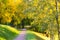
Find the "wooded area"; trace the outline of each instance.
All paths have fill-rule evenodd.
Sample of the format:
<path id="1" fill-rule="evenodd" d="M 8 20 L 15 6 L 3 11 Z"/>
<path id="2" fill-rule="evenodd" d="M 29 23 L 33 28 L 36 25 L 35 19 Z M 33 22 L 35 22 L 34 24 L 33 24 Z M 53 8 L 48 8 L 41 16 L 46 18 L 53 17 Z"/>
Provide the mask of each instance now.
<path id="1" fill-rule="evenodd" d="M 40 33 L 47 34 L 48 37 L 50 37 L 50 40 L 55 40 L 56 39 L 60 40 L 60 0 L 0 0 L 0 24 L 8 25 L 13 27 L 17 29 L 21 29 L 26 28 L 26 29 L 35 31 Z M 24 26 L 31 26 L 27 28 L 27 27 Z"/>

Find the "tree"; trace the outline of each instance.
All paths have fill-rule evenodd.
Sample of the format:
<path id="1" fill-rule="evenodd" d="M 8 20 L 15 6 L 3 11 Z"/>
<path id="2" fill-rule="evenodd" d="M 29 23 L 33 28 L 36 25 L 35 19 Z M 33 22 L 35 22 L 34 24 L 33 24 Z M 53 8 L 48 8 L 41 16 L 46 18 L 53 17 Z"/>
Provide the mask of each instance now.
<path id="1" fill-rule="evenodd" d="M 60 0 L 56 0 L 55 4 L 56 2 L 56 20 L 57 24 L 58 34 L 58 39 L 60 40 L 60 32 L 59 34 L 60 30 L 59 24 L 58 15 L 58 1 Z"/>

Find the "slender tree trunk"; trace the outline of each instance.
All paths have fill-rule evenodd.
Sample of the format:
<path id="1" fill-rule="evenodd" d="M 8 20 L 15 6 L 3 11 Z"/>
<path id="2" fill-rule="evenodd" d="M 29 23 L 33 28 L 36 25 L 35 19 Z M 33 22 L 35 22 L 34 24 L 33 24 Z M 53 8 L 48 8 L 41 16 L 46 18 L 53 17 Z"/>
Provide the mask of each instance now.
<path id="1" fill-rule="evenodd" d="M 57 25 L 58 35 L 58 39 L 60 40 L 60 39 L 59 36 L 60 38 L 59 30 L 59 26 L 58 15 L 58 4 L 57 6 L 58 1 L 56 0 L 55 4 L 56 2 L 56 21 Z"/>

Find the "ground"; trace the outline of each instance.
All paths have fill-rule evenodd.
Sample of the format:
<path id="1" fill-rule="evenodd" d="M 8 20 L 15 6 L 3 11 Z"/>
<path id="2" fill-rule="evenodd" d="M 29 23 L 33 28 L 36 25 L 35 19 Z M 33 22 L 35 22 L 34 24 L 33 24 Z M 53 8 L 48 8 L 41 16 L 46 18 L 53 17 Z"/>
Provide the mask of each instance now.
<path id="1" fill-rule="evenodd" d="M 49 37 L 44 36 L 43 34 L 32 31 L 28 31 L 25 29 L 19 31 L 12 27 L 4 25 L 0 25 L 0 40 L 49 40 Z"/>
<path id="2" fill-rule="evenodd" d="M 19 35 L 20 36 L 17 36 L 15 40 L 50 40 L 49 37 L 43 36 L 43 35 L 36 32 L 23 30 Z"/>

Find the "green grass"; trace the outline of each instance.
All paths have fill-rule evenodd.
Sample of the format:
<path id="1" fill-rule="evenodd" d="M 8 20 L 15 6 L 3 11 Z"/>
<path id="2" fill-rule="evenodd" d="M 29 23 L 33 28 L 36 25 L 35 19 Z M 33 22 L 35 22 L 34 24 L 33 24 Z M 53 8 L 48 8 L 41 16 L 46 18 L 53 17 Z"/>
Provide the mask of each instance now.
<path id="1" fill-rule="evenodd" d="M 19 31 L 9 26 L 4 25 L 0 25 L 0 40 L 13 40 L 19 33 Z"/>
<path id="2" fill-rule="evenodd" d="M 26 39 L 27 40 L 43 40 L 43 39 L 38 37 L 34 34 L 28 31 L 27 30 Z"/>

